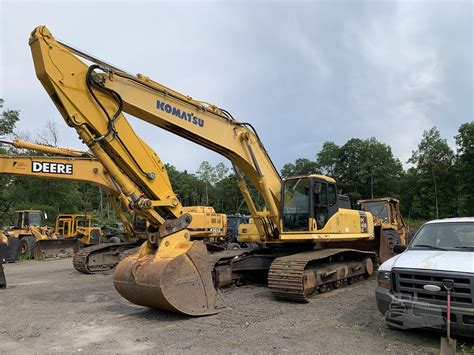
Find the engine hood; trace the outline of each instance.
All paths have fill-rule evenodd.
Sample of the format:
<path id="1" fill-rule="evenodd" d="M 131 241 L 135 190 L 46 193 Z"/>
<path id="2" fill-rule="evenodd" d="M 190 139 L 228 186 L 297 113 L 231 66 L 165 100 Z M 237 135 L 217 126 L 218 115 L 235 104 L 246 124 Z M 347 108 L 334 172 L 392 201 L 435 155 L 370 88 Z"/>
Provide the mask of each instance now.
<path id="1" fill-rule="evenodd" d="M 422 250 L 408 250 L 392 258 L 383 263 L 378 269 L 382 271 L 389 271 L 393 268 L 399 268 L 422 269 L 429 270 L 448 271 L 474 273 L 474 251 L 444 251 Z"/>

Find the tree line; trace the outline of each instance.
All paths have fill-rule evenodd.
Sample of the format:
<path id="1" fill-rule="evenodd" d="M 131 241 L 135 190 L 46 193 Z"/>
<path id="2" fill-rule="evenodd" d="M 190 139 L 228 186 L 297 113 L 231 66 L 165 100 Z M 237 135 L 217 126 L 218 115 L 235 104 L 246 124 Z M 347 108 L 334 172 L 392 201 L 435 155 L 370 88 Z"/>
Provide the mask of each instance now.
<path id="1" fill-rule="evenodd" d="M 431 128 L 423 133 L 417 148 L 407 162 L 411 166 L 404 170 L 401 160 L 394 157 L 390 146 L 379 141 L 375 138 L 366 139 L 352 138 L 341 146 L 331 141 L 324 142 L 320 151 L 314 154 L 314 159 L 298 158 L 292 163 L 284 164 L 280 174 L 285 177 L 315 173 L 334 177 L 338 183 L 339 193 L 348 195 L 354 206 L 358 199 L 377 197 L 394 197 L 400 199 L 402 212 L 405 217 L 421 220 L 458 216 L 474 216 L 474 120 L 461 125 L 455 138 L 456 145 L 455 150 L 451 149 L 436 127 Z M 15 210 L 24 209 L 40 209 L 46 211 L 52 222 L 58 213 L 91 213 L 100 224 L 112 221 L 115 217 L 104 192 L 97 187 L 83 183 L 0 175 L 0 225 L 10 224 Z M 198 205 L 212 205 L 217 212 L 229 214 L 236 213 L 248 213 L 248 209 L 239 190 L 235 174 L 222 162 L 214 166 L 205 160 L 196 172 L 180 171 L 170 164 L 165 164 L 175 192 L 185 206 Z M 57 128 L 54 123 L 48 122 L 44 128 L 33 137 L 15 130 L 20 115 L 20 111 L 4 109 L 0 117 L 0 137 L 21 138 L 42 143 L 57 144 L 59 140 Z M 36 152 L 20 151 L 3 145 L 0 149 L 1 154 L 18 154 L 41 155 Z M 262 206 L 263 200 L 255 190 L 250 189 L 256 204 Z M 0 109 L 4 101 L 0 98 Z"/>
<path id="2" fill-rule="evenodd" d="M 283 177 L 313 173 L 319 173 L 331 176 L 337 180 L 340 193 L 347 194 L 353 203 L 359 199 L 379 197 L 395 197 L 401 200 L 401 210 L 403 215 L 411 219 L 425 220 L 458 216 L 474 216 L 474 121 L 461 124 L 455 137 L 456 147 L 454 152 L 436 127 L 424 131 L 417 148 L 406 162 L 412 165 L 404 171 L 401 161 L 394 157 L 390 146 L 379 141 L 375 138 L 365 139 L 351 138 L 342 147 L 330 141 L 324 143 L 321 150 L 315 155 L 315 161 L 301 157 L 293 163 L 285 164 L 282 170 Z"/>

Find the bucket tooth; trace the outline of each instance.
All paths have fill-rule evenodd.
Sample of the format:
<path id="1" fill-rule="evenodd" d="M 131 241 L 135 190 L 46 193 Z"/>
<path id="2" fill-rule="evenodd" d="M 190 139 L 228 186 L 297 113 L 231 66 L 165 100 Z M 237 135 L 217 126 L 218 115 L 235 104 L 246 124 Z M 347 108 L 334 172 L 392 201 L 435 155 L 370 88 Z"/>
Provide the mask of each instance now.
<path id="1" fill-rule="evenodd" d="M 200 316 L 214 314 L 222 311 L 225 307 L 221 294 L 214 286 L 211 270 L 208 260 L 207 247 L 200 241 L 188 242 L 189 235 L 188 231 L 180 231 L 163 239 L 156 253 L 148 249 L 147 242 L 143 245 L 139 252 L 125 258 L 118 264 L 114 273 L 114 285 L 119 294 L 134 304 L 194 316 Z"/>

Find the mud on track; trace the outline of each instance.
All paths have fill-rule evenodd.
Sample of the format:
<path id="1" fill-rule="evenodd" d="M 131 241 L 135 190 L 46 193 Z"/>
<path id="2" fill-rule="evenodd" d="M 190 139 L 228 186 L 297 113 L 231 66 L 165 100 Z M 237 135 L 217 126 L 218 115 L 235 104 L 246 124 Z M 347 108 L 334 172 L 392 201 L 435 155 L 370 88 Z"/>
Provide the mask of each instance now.
<path id="1" fill-rule="evenodd" d="M 384 325 L 382 316 L 377 312 L 374 297 L 375 280 L 371 279 L 352 286 L 319 296 L 308 304 L 296 304 L 273 300 L 270 292 L 263 286 L 248 286 L 232 288 L 224 291 L 224 297 L 230 308 L 217 315 L 198 318 L 191 318 L 164 312 L 151 310 L 128 303 L 117 294 L 113 288 L 111 274 L 83 275 L 73 269 L 71 259 L 47 261 L 28 261 L 5 265 L 8 289 L 0 291 L 0 352 L 37 353 L 65 352 L 150 353 L 295 353 L 379 353 L 383 352 L 408 353 L 436 353 L 439 348 L 439 336 L 428 332 L 413 331 L 403 332 L 390 330 Z"/>

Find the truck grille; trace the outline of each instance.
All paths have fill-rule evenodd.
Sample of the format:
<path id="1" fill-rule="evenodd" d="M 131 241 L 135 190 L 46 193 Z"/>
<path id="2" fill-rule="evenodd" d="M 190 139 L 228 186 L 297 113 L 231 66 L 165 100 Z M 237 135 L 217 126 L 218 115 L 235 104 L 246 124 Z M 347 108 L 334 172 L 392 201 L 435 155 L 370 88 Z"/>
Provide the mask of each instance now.
<path id="1" fill-rule="evenodd" d="M 410 299 L 416 301 L 425 302 L 435 304 L 446 304 L 447 293 L 443 286 L 442 281 L 446 279 L 454 281 L 454 287 L 451 293 L 451 301 L 454 306 L 473 306 L 474 302 L 473 298 L 474 292 L 474 276 L 469 274 L 463 273 L 423 271 L 408 269 L 394 269 L 392 273 L 392 291 L 403 299 Z M 434 292 L 427 291 L 422 287 L 426 285 L 436 285 L 440 287 L 442 291 Z"/>

